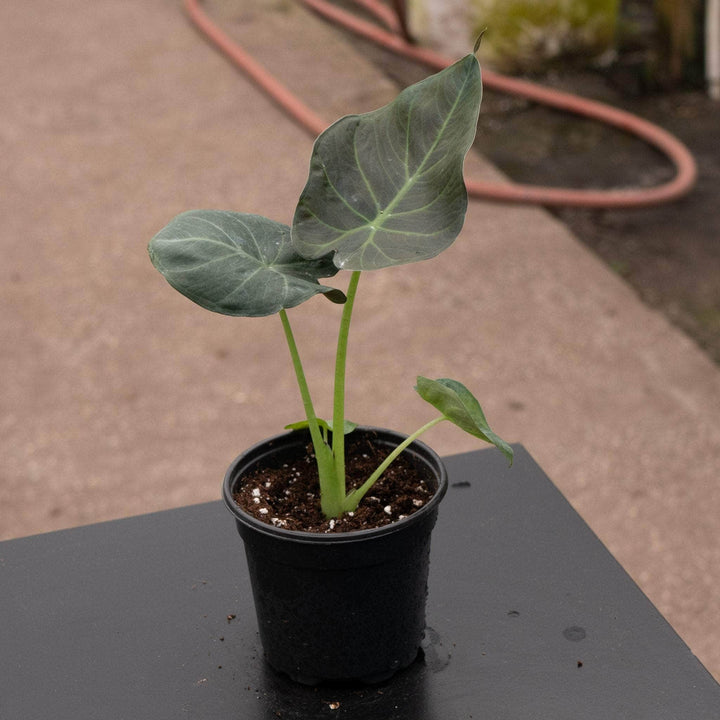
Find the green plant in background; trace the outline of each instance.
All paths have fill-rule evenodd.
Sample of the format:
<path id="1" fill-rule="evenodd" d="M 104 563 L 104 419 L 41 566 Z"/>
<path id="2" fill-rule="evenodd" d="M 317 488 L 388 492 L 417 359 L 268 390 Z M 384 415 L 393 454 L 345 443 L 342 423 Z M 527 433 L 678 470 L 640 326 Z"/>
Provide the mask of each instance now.
<path id="1" fill-rule="evenodd" d="M 475 26 L 490 28 L 485 45 L 494 64 L 507 70 L 536 70 L 543 64 L 572 55 L 598 55 L 613 47 L 615 36 L 620 0 L 469 0 Z"/>
<path id="2" fill-rule="evenodd" d="M 462 175 L 464 158 L 474 139 L 482 91 L 480 69 L 475 55 L 471 53 L 450 67 L 404 90 L 393 102 L 373 112 L 341 118 L 318 137 L 313 149 L 308 180 L 295 210 L 292 228 L 262 216 L 214 210 L 189 211 L 176 217 L 149 242 L 150 260 L 174 288 L 204 308 L 226 315 L 256 317 L 279 313 L 307 419 L 286 427 L 309 429 L 318 466 L 322 512 L 330 519 L 353 510 L 390 463 L 414 440 L 441 421 L 450 421 L 469 433 L 498 447 L 512 463 L 512 449 L 491 431 L 478 401 L 459 381 L 418 377 L 416 391 L 440 413 L 396 447 L 362 486 L 348 493 L 345 478 L 345 435 L 356 427 L 345 419 L 345 381 L 349 329 L 361 272 L 429 259 L 449 247 L 462 229 L 468 198 Z M 317 417 L 287 311 L 319 293 L 343 306 L 336 352 L 332 421 Z M 351 272 L 347 293 L 319 283 L 319 279 L 334 276 L 341 268 Z"/>

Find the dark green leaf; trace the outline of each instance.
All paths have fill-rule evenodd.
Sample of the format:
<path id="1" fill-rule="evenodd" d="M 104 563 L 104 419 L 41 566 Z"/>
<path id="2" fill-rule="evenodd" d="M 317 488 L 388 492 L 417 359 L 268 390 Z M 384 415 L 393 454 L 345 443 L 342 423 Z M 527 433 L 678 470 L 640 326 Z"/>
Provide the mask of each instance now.
<path id="1" fill-rule="evenodd" d="M 451 379 L 445 378 L 434 380 L 419 376 L 415 388 L 422 398 L 439 410 L 446 418 L 470 434 L 494 445 L 503 452 L 512 465 L 513 449 L 503 440 L 491 431 L 479 402 L 465 386 L 459 382 Z"/>
<path id="2" fill-rule="evenodd" d="M 474 138 L 482 90 L 479 66 L 475 55 L 469 55 L 450 67 L 406 89 L 391 104 L 370 113 L 342 118 L 319 136 L 314 147 L 308 181 L 297 206 L 293 224 L 293 244 L 302 256 L 317 258 L 335 251 L 334 262 L 340 268 L 351 270 L 369 270 L 432 258 L 449 246 L 461 231 L 467 204 L 467 195 L 462 174 L 464 158 Z"/>
<path id="3" fill-rule="evenodd" d="M 199 210 L 184 213 L 176 217 L 151 240 L 149 250 L 152 262 L 174 288 L 204 308 L 223 314 L 237 316 L 264 316 L 298 305 L 318 293 L 330 293 L 337 302 L 339 291 L 319 284 L 317 278 L 333 276 L 338 271 L 329 257 L 309 260 L 298 255 L 291 245 L 289 227 L 261 216 L 227 211 Z"/>

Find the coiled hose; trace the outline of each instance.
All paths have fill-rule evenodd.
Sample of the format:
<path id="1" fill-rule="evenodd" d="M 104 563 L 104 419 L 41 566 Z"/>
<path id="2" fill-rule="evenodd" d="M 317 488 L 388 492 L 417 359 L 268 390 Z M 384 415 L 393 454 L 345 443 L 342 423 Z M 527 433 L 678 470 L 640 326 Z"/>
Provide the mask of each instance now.
<path id="1" fill-rule="evenodd" d="M 693 156 L 681 142 L 662 128 L 635 115 L 605 104 L 484 69 L 483 80 L 486 87 L 505 93 L 520 96 L 541 104 L 607 124 L 637 137 L 662 152 L 675 166 L 675 176 L 668 182 L 648 188 L 612 190 L 593 190 L 540 186 L 508 182 L 500 184 L 465 179 L 470 197 L 495 201 L 565 207 L 608 208 L 640 208 L 673 201 L 688 193 L 696 181 L 697 167 Z M 187 13 L 194 24 L 221 52 L 249 77 L 299 124 L 316 137 L 329 124 L 316 114 L 214 23 L 202 9 L 198 0 L 184 0 Z M 432 50 L 411 44 L 403 36 L 400 19 L 389 7 L 375 0 L 354 0 L 357 4 L 371 12 L 386 29 L 364 20 L 324 0 L 297 0 L 307 7 L 341 27 L 396 53 L 438 70 L 448 66 L 453 61 Z"/>

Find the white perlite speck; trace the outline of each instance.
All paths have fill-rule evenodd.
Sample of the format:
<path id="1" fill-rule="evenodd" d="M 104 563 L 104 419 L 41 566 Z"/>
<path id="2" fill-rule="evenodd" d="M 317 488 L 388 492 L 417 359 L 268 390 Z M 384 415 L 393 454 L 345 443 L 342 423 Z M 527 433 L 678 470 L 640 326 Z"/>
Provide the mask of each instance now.
<path id="1" fill-rule="evenodd" d="M 383 509 L 385 513 L 389 515 L 392 514 L 392 507 L 389 505 L 388 505 L 383 508 Z"/>
<path id="2" fill-rule="evenodd" d="M 259 488 L 254 488 L 251 493 L 253 497 L 259 497 L 261 496 L 261 492 Z"/>
<path id="3" fill-rule="evenodd" d="M 267 508 L 260 508 L 259 511 L 260 514 L 265 515 L 269 512 Z"/>

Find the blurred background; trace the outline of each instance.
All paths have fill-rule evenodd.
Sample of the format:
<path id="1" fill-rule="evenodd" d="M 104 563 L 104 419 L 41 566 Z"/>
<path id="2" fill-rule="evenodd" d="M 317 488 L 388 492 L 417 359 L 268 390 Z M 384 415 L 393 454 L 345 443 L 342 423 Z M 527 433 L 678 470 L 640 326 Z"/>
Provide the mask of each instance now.
<path id="1" fill-rule="evenodd" d="M 720 21 L 717 3 L 698 0 L 408 0 L 405 5 L 409 24 L 423 41 L 453 53 L 467 46 L 467 27 L 476 34 L 486 27 L 481 54 L 486 66 L 512 75 L 536 80 L 544 85 L 606 102 L 659 124 L 680 138 L 693 152 L 700 169 L 696 190 L 680 204 L 653 207 L 650 211 L 616 212 L 612 210 L 558 207 L 552 211 L 614 270 L 633 286 L 644 302 L 660 310 L 699 344 L 716 362 L 720 361 L 720 218 L 713 210 L 720 175 L 718 155 L 720 144 Z M 651 186 L 672 177 L 673 167 L 656 151 L 631 136 L 569 114 L 562 114 L 519 97 L 486 91 L 477 144 L 483 154 L 517 182 L 588 188 L 636 187 Z"/>
<path id="2" fill-rule="evenodd" d="M 709 669 L 720 678 L 720 546 L 716 529 L 720 510 L 720 258 L 717 204 L 720 175 L 720 104 L 713 98 L 716 2 L 578 0 L 412 0 L 388 3 L 417 44 L 454 56 L 469 49 L 479 29 L 488 26 L 479 55 L 483 66 L 620 106 L 665 127 L 688 145 L 699 167 L 696 188 L 673 203 L 633 210 L 471 202 L 461 239 L 434 261 L 363 276 L 351 336 L 347 414 L 354 420 L 411 432 L 429 418 L 412 389 L 416 374 L 458 377 L 478 396 L 495 431 L 525 446 Z M 150 238 L 179 211 L 206 207 L 256 212 L 288 224 L 306 177 L 313 138 L 203 40 L 176 0 L 39 0 L 0 6 L 0 179 L 0 305 L 0 540 L 217 499 L 224 470 L 236 454 L 303 415 L 277 317 L 237 320 L 205 312 L 174 292 L 151 266 L 145 249 Z M 355 37 L 312 14 L 300 0 L 207 0 L 202 7 L 230 36 L 329 123 L 343 114 L 371 110 L 392 99 L 400 87 L 427 75 L 428 69 Z M 652 187 L 673 177 L 673 168 L 662 155 L 629 135 L 501 93 L 486 91 L 476 147 L 466 164 L 468 176 L 492 183 L 523 182 L 577 188 Z M 318 297 L 290 313 L 317 407 L 328 407 L 338 309 Z M 479 448 L 471 437 L 440 427 L 427 440 L 443 455 Z M 376 22 L 358 3 L 340 0 L 332 4 Z"/>

